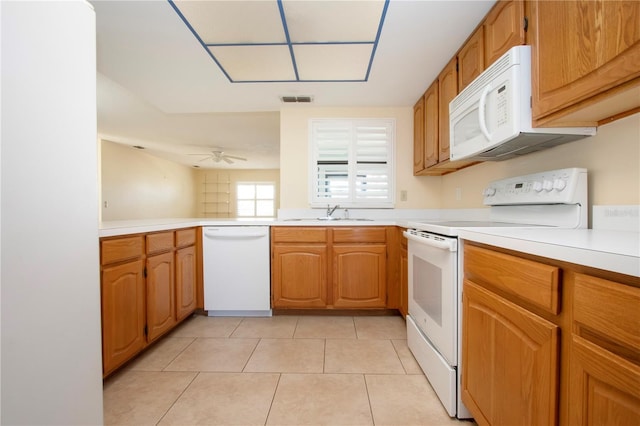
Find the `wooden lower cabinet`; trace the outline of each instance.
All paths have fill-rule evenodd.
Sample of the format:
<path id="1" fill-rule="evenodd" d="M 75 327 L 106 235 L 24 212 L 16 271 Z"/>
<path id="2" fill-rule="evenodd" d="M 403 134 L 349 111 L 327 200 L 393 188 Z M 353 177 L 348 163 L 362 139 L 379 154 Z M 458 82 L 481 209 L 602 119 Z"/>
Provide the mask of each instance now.
<path id="1" fill-rule="evenodd" d="M 354 227 L 272 227 L 272 259 L 271 264 L 272 282 L 272 307 L 276 309 L 281 308 L 320 309 L 358 309 L 385 308 L 387 303 L 387 228 L 374 226 Z"/>
<path id="2" fill-rule="evenodd" d="M 628 276 L 517 252 L 464 242 L 464 259 L 462 367 L 462 399 L 479 425 L 640 425 L 640 278 Z"/>
<path id="3" fill-rule="evenodd" d="M 574 335 L 571 347 L 569 413 L 570 423 L 577 425 L 640 425 L 640 367 L 633 363 L 604 349 L 597 345 Z"/>
<path id="4" fill-rule="evenodd" d="M 103 376 L 109 375 L 154 341 L 169 331 L 179 322 L 196 310 L 197 278 L 196 227 L 182 230 L 159 232 L 101 239 L 101 285 Z"/>
<path id="5" fill-rule="evenodd" d="M 144 265 L 142 259 L 103 268 L 101 275 L 102 342 L 103 368 L 105 374 L 112 371 L 141 350 L 146 344 L 146 337 L 144 331 L 146 319 L 145 306 L 145 282 L 143 274 Z"/>
<path id="6" fill-rule="evenodd" d="M 333 246 L 333 306 L 337 308 L 384 308 L 386 304 L 386 244 L 361 244 L 345 245 L 341 244 Z"/>
<path id="7" fill-rule="evenodd" d="M 323 308 L 327 306 L 327 271 L 328 267 L 327 256 L 327 246 L 323 244 L 297 244 L 275 244 L 272 248 L 272 302 L 273 308 Z"/>
<path id="8" fill-rule="evenodd" d="M 469 281 L 465 281 L 463 292 L 463 348 L 469 348 L 463 352 L 462 398 L 479 425 L 552 425 L 557 423 L 558 409 L 557 405 L 559 361 L 558 353 L 559 341 L 559 327 Z"/>
<path id="9" fill-rule="evenodd" d="M 176 320 L 180 321 L 195 311 L 196 307 L 196 252 L 194 245 L 177 250 L 175 255 L 176 273 L 175 291 L 176 297 Z"/>
<path id="10" fill-rule="evenodd" d="M 147 258 L 146 265 L 147 280 L 146 285 L 147 323 L 147 337 L 149 343 L 172 328 L 176 324 L 175 305 L 175 283 L 174 256 L 173 252 L 169 252 Z"/>

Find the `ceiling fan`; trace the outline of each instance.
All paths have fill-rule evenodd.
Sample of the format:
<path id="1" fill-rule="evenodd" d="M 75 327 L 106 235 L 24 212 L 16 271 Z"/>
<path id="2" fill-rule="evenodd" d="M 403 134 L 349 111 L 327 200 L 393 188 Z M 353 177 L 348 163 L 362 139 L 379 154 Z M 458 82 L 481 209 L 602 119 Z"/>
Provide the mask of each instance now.
<path id="1" fill-rule="evenodd" d="M 212 154 L 190 154 L 193 155 L 205 155 L 206 157 L 198 161 L 203 161 L 211 159 L 212 161 L 217 163 L 223 161 L 229 164 L 233 164 L 234 162 L 233 160 L 243 161 L 247 161 L 247 159 L 242 157 L 225 154 L 225 152 L 221 150 L 215 150 L 210 152 Z"/>

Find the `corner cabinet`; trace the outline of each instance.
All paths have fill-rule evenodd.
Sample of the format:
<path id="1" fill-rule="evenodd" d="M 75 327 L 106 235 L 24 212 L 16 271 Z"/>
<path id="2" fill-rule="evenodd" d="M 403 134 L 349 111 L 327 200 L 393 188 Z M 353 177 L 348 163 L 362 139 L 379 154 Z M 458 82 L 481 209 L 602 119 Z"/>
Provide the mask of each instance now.
<path id="1" fill-rule="evenodd" d="M 463 326 L 462 357 L 462 399 L 479 425 L 543 424 L 548 425 L 621 425 L 640 424 L 640 312 L 640 278 L 617 274 L 507 250 L 464 242 Z"/>
<path id="2" fill-rule="evenodd" d="M 140 351 L 146 344 L 145 326 L 146 322 L 145 304 L 144 251 L 144 240 L 142 235 L 103 241 L 101 245 L 101 305 L 102 327 L 102 348 L 103 370 L 105 374 L 113 370 Z"/>
<path id="3" fill-rule="evenodd" d="M 594 0 L 590 1 L 536 1 L 526 2 L 530 19 L 528 42 L 532 47 L 532 113 L 535 125 L 550 126 L 588 125 L 592 126 L 606 123 L 619 114 L 630 114 L 640 110 L 640 2 L 635 0 L 625 1 Z"/>
<path id="4" fill-rule="evenodd" d="M 289 309 L 293 308 L 308 309 L 339 309 L 386 308 L 387 265 L 386 227 L 271 227 L 272 245 L 272 308 L 277 309 Z"/>
<path id="5" fill-rule="evenodd" d="M 153 342 L 172 329 L 179 322 L 195 311 L 196 280 L 195 243 L 196 228 L 166 231 L 117 237 L 102 238 L 100 242 L 101 252 L 101 289 L 103 376 L 109 375 Z"/>

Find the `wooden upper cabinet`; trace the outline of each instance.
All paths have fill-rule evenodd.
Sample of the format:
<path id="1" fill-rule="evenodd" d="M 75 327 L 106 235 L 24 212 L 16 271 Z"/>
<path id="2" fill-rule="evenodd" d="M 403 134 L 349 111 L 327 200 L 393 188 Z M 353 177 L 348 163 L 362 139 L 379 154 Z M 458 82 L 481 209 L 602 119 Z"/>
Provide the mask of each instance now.
<path id="1" fill-rule="evenodd" d="M 479 75 L 485 69 L 484 38 L 484 29 L 481 25 L 460 50 L 457 55 L 458 61 L 458 91 L 461 91 Z"/>
<path id="2" fill-rule="evenodd" d="M 425 116 L 424 110 L 425 106 L 424 97 L 423 95 L 414 106 L 414 123 L 413 121 L 414 131 L 413 156 L 413 167 L 414 175 L 418 174 L 425 168 L 424 161 L 424 155 L 425 135 L 424 131 L 425 127 Z"/>
<path id="3" fill-rule="evenodd" d="M 432 166 L 438 163 L 439 159 L 438 153 L 439 149 L 439 121 L 438 117 L 439 105 L 439 88 L 438 79 L 426 90 L 424 97 L 425 102 L 424 119 L 425 132 L 424 147 L 424 160 L 425 168 Z"/>
<path id="4" fill-rule="evenodd" d="M 458 93 L 458 75 L 456 70 L 457 58 L 454 57 L 445 67 L 441 72 L 438 78 L 439 97 L 438 102 L 438 162 L 442 162 L 448 160 L 450 156 L 450 130 L 449 119 L 450 115 L 449 108 L 449 103 L 455 98 Z"/>
<path id="5" fill-rule="evenodd" d="M 608 118 L 640 107 L 640 2 L 635 0 L 625 1 L 594 0 L 590 1 L 533 1 L 527 3 L 529 19 L 528 42 L 532 47 L 532 113 L 535 125 L 595 125 Z"/>
<path id="6" fill-rule="evenodd" d="M 487 15 L 484 22 L 484 58 L 485 67 L 488 67 L 510 49 L 511 47 L 525 44 L 524 11 L 524 2 L 520 0 L 506 1 L 502 0 L 497 2 L 496 4 Z"/>

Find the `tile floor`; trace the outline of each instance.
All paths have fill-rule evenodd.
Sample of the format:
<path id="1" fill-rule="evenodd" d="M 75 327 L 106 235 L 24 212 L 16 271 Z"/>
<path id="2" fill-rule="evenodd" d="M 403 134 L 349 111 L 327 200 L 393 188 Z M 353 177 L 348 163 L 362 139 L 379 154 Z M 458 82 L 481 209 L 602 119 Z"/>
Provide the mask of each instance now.
<path id="1" fill-rule="evenodd" d="M 290 316 L 276 316 L 269 318 L 240 318 L 193 316 L 123 369 L 104 382 L 104 421 L 110 425 L 444 425 L 460 423 L 469 426 L 474 422 L 459 422 L 449 418 L 407 347 L 405 323 L 401 317 L 379 316 L 348 317 Z"/>

